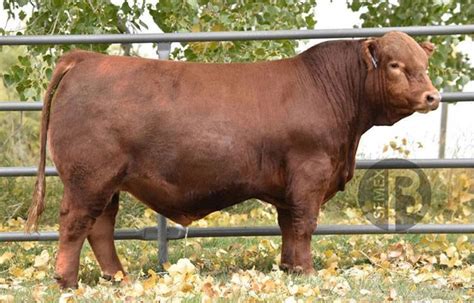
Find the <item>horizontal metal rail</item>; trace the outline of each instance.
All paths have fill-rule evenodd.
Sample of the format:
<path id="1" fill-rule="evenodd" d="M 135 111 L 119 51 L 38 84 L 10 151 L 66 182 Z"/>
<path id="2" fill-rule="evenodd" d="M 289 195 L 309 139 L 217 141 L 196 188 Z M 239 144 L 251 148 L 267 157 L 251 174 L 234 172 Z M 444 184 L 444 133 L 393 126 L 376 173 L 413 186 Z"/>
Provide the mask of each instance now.
<path id="1" fill-rule="evenodd" d="M 0 45 L 43 45 L 66 44 L 100 44 L 123 43 L 148 43 L 171 42 L 221 41 L 266 40 L 299 39 L 316 39 L 339 38 L 349 38 L 375 36 L 380 36 L 390 31 L 401 31 L 411 35 L 445 35 L 468 34 L 474 33 L 474 25 L 454 25 L 450 26 L 421 26 L 399 27 L 371 28 L 329 29 L 303 30 L 252 31 L 224 32 L 165 33 L 147 34 L 107 34 L 85 35 L 43 35 L 31 36 L 27 35 L 9 36 L 4 36 L 0 37 Z"/>
<path id="2" fill-rule="evenodd" d="M 389 226 L 386 230 L 373 225 L 319 225 L 312 235 L 345 235 L 368 234 L 445 234 L 474 233 L 474 224 L 420 224 L 412 226 L 398 225 Z M 277 236 L 281 235 L 280 227 L 274 226 L 250 227 L 222 227 L 200 228 L 185 228 L 181 226 L 171 226 L 167 228 L 167 240 L 174 240 L 184 239 L 186 237 L 190 238 L 209 237 L 233 237 L 256 236 Z M 48 241 L 56 241 L 60 238 L 58 232 L 50 231 L 35 233 L 13 232 L 0 233 L 0 242 Z M 147 227 L 142 229 L 136 230 L 127 229 L 115 231 L 114 236 L 115 240 L 139 240 L 152 241 L 157 239 L 158 235 L 158 227 Z"/>
<path id="3" fill-rule="evenodd" d="M 407 160 L 399 159 L 384 159 L 382 160 L 358 160 L 356 163 L 356 169 L 396 169 L 419 168 L 429 169 L 442 168 L 474 168 L 474 159 L 411 159 Z M 37 175 L 37 167 L 0 167 L 0 177 L 28 177 Z M 53 167 L 46 167 L 45 172 L 46 176 L 57 176 L 57 170 Z"/>
<path id="4" fill-rule="evenodd" d="M 0 242 L 14 242 L 37 241 L 57 241 L 59 238 L 59 233 L 56 231 L 47 231 L 43 232 L 28 233 L 20 232 L 0 232 Z M 120 230 L 115 231 L 114 236 L 115 240 L 156 240 L 157 228 L 155 227 L 147 227 L 147 228 L 135 230 L 132 229 Z"/>
<path id="5" fill-rule="evenodd" d="M 36 176 L 37 174 L 37 168 L 35 167 L 0 167 L 0 177 L 25 177 Z M 45 171 L 45 175 L 48 176 L 56 176 L 58 175 L 56 169 L 53 167 L 46 167 Z"/>
<path id="6" fill-rule="evenodd" d="M 441 102 L 467 102 L 474 101 L 474 92 L 446 92 L 441 94 L 442 98 Z"/>
<path id="7" fill-rule="evenodd" d="M 356 169 L 397 169 L 420 168 L 426 169 L 449 168 L 474 168 L 474 159 L 470 158 L 471 159 L 405 159 L 394 159 L 372 160 L 360 160 L 356 161 Z"/>
<path id="8" fill-rule="evenodd" d="M 41 111 L 43 106 L 43 102 L 1 102 L 0 100 L 0 112 L 3 111 Z"/>
<path id="9" fill-rule="evenodd" d="M 0 101 L 0 111 L 41 111 L 43 104 L 40 102 L 4 102 Z M 450 93 L 442 93 L 442 102 L 467 102 L 474 101 L 474 92 L 454 92 Z"/>
<path id="10" fill-rule="evenodd" d="M 474 233 L 474 224 L 420 224 L 412 226 L 402 225 L 390 225 L 386 230 L 373 225 L 321 225 L 316 228 L 312 235 L 344 235 L 367 234 L 427 234 L 431 233 L 442 234 L 465 233 Z M 186 238 L 186 233 L 188 238 L 205 237 L 232 237 L 236 236 L 240 237 L 245 236 L 277 236 L 281 235 L 280 228 L 276 226 L 260 227 L 233 227 L 189 228 L 186 232 L 186 228 L 179 226 L 168 227 L 168 239 L 173 240 Z"/>

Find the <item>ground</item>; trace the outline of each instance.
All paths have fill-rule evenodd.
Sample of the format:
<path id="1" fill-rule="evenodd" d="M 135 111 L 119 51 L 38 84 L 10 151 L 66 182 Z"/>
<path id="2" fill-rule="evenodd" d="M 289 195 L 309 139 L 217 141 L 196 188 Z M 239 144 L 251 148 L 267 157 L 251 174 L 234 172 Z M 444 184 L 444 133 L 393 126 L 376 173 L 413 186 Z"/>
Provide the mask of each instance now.
<path id="1" fill-rule="evenodd" d="M 278 237 L 223 238 L 178 240 L 170 242 L 170 263 L 165 265 L 165 270 L 160 271 L 157 265 L 157 243 L 153 241 L 117 241 L 119 254 L 129 275 L 125 279 L 119 273 L 111 283 L 100 278 L 100 272 L 89 245 L 85 246 L 81 257 L 80 286 L 77 290 L 60 291 L 53 280 L 54 255 L 58 244 L 30 242 L 2 244 L 0 248 L 0 302 L 51 301 L 70 302 L 145 302 L 149 301 L 196 302 L 248 302 L 261 301 L 268 302 L 283 301 L 288 302 L 339 301 L 343 302 L 420 301 L 470 301 L 474 295 L 473 280 L 474 271 L 473 236 L 468 235 L 358 235 L 354 236 L 313 236 L 314 262 L 317 273 L 312 277 L 289 275 L 279 270 L 278 264 L 281 241 Z M 269 207 L 249 209 L 245 214 L 220 212 L 196 223 L 196 226 L 225 225 L 238 225 L 273 224 L 274 215 Z M 0 230 L 20 230 L 23 224 L 22 220 L 8 220 Z M 145 211 L 144 216 L 137 220 L 141 226 L 153 225 L 154 217 L 151 211 Z M 44 230 L 56 228 L 45 226 Z"/>

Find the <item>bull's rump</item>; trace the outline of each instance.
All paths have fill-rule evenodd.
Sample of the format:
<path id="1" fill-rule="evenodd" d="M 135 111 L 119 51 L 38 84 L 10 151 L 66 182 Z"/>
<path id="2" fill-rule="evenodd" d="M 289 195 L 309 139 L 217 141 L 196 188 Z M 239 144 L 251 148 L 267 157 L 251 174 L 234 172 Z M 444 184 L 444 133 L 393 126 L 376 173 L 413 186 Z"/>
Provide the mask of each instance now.
<path id="1" fill-rule="evenodd" d="M 135 195 L 155 209 L 164 213 L 190 211 L 195 213 L 200 210 L 207 212 L 233 204 L 250 197 L 266 197 L 271 200 L 281 193 L 284 181 L 281 172 L 288 144 L 287 131 L 283 126 L 290 121 L 284 104 L 298 93 L 292 76 L 290 60 L 270 63 L 223 65 L 186 64 L 152 60 L 94 55 L 76 65 L 64 78 L 56 93 L 52 109 L 50 128 L 50 144 L 54 161 L 64 182 L 70 182 L 70 177 L 77 165 L 86 166 L 91 172 L 105 169 L 126 168 L 120 187 Z"/>

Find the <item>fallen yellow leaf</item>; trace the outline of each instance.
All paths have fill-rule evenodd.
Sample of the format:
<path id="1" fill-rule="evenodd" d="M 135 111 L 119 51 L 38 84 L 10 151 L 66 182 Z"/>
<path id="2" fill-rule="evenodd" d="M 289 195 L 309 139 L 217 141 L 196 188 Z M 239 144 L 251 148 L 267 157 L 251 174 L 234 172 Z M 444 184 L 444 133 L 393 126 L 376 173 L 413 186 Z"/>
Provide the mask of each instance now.
<path id="1" fill-rule="evenodd" d="M 43 250 L 40 255 L 35 257 L 34 264 L 33 266 L 37 268 L 48 266 L 47 265 L 50 259 L 49 253 L 45 250 Z"/>
<path id="2" fill-rule="evenodd" d="M 114 281 L 119 282 L 123 280 L 124 278 L 124 273 L 122 271 L 118 271 L 114 276 Z"/>
<path id="3" fill-rule="evenodd" d="M 59 303 L 70 303 L 74 302 L 74 294 L 72 293 L 65 293 L 61 294 L 61 295 L 59 299 Z"/>
<path id="4" fill-rule="evenodd" d="M 12 252 L 6 252 L 1 256 L 0 257 L 0 264 L 6 263 L 5 262 L 10 260 L 14 255 Z"/>
<path id="5" fill-rule="evenodd" d="M 0 302 L 5 303 L 12 303 L 14 302 L 14 298 L 13 295 L 0 295 Z"/>

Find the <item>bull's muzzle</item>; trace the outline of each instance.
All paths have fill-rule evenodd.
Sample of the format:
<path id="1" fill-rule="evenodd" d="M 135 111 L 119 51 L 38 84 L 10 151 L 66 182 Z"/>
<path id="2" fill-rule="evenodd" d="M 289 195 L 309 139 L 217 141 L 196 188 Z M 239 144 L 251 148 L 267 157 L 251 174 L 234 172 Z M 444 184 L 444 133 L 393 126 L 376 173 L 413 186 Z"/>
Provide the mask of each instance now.
<path id="1" fill-rule="evenodd" d="M 427 112 L 432 111 L 437 109 L 441 100 L 441 94 L 436 90 L 432 91 L 425 92 L 422 96 L 422 101 L 420 106 L 415 109 L 418 112 L 426 113 Z"/>

